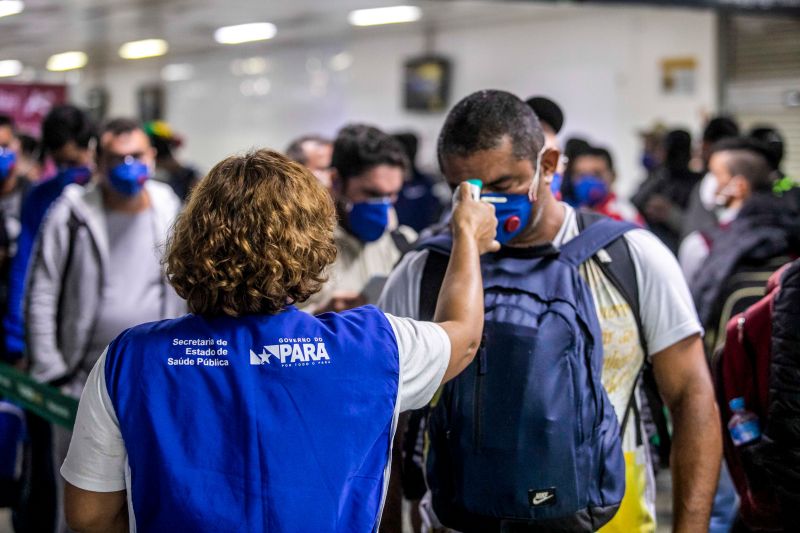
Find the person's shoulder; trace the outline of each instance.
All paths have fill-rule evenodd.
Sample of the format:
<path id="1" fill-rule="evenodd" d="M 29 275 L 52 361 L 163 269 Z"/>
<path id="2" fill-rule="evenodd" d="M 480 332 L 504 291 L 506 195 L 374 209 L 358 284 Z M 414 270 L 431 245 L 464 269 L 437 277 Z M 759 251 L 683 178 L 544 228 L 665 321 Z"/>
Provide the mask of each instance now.
<path id="1" fill-rule="evenodd" d="M 657 236 L 647 229 L 638 227 L 625 233 L 625 238 L 630 245 L 631 255 L 645 263 L 663 256 L 665 254 L 674 259 L 674 255 L 669 249 Z"/>
<path id="2" fill-rule="evenodd" d="M 47 191 L 57 189 L 60 185 L 59 181 L 54 177 L 50 177 L 38 182 L 33 184 L 29 194 L 33 196 L 42 195 L 47 193 Z"/>
<path id="3" fill-rule="evenodd" d="M 399 275 L 412 275 L 421 274 L 424 269 L 431 250 L 424 248 L 418 248 L 407 252 L 393 270 L 392 276 Z"/>
<path id="4" fill-rule="evenodd" d="M 46 195 L 42 195 L 41 200 L 48 200 L 47 195 L 50 195 L 50 203 L 46 204 L 42 203 L 40 207 L 44 208 L 43 228 L 51 228 L 54 226 L 60 227 L 65 225 L 73 213 L 81 213 L 85 211 L 85 196 L 87 193 L 82 185 L 72 184 L 58 192 L 53 188 Z M 47 229 L 43 229 L 46 233 Z"/>
<path id="5" fill-rule="evenodd" d="M 381 322 L 385 320 L 385 316 L 383 312 L 375 306 L 370 304 L 357 307 L 340 312 L 329 312 L 314 316 L 307 315 L 309 320 L 318 320 L 326 323 L 337 322 L 345 322 L 355 325 L 375 321 Z"/>
<path id="6" fill-rule="evenodd" d="M 398 232 L 403 235 L 410 245 L 412 243 L 418 238 L 417 232 L 412 228 L 408 226 L 404 225 L 399 225 L 394 231 Z"/>
<path id="7" fill-rule="evenodd" d="M 387 316 L 382 310 L 373 305 L 366 305 L 339 312 L 329 312 L 314 316 L 307 315 L 307 320 L 317 320 L 327 329 L 337 332 L 337 337 L 341 337 L 342 333 L 348 332 L 343 338 L 349 338 L 354 339 L 358 342 L 373 341 L 380 342 L 381 338 L 377 333 L 382 332 L 388 336 L 383 336 L 383 341 L 394 337 L 393 329 Z"/>
<path id="8" fill-rule="evenodd" d="M 654 234 L 645 228 L 637 228 L 627 232 L 625 236 L 632 259 L 637 269 L 638 275 L 643 279 L 639 280 L 641 285 L 643 280 L 671 285 L 685 284 L 684 276 L 677 259 L 673 252 Z"/>
<path id="9" fill-rule="evenodd" d="M 126 344 L 131 343 L 157 343 L 167 338 L 170 338 L 190 328 L 199 318 L 197 315 L 189 314 L 180 317 L 149 322 L 137 325 L 127 329 L 118 335 L 114 342 Z"/>
<path id="10" fill-rule="evenodd" d="M 180 205 L 180 199 L 175 193 L 171 186 L 155 179 L 150 179 L 145 182 L 145 187 L 153 202 L 156 205 L 177 209 Z"/>

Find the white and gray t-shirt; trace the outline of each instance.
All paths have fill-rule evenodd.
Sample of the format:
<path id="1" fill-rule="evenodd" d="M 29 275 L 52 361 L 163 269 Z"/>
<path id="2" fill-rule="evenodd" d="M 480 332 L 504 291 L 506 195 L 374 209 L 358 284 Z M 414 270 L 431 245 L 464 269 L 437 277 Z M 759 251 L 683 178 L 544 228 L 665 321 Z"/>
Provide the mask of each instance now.
<path id="1" fill-rule="evenodd" d="M 156 241 L 154 213 L 152 208 L 138 213 L 106 212 L 109 248 L 109 267 L 105 273 L 101 307 L 90 346 L 91 353 L 100 354 L 107 345 L 124 330 L 139 324 L 164 318 L 165 283 L 160 266 L 160 255 Z"/>

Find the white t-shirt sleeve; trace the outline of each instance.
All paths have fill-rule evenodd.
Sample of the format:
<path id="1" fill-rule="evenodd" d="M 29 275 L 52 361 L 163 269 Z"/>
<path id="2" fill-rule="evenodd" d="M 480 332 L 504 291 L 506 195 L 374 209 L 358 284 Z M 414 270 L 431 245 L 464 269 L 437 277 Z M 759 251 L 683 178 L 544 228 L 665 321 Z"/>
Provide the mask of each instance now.
<path id="1" fill-rule="evenodd" d="M 678 255 L 678 259 L 686 280 L 691 282 L 697 274 L 705 261 L 709 255 L 709 249 L 705 240 L 700 232 L 695 231 L 686 236 L 679 247 Z"/>
<path id="2" fill-rule="evenodd" d="M 645 230 L 631 230 L 626 235 L 636 271 L 639 291 L 641 321 L 650 355 L 655 354 L 692 335 L 703 333 L 688 286 L 676 258 L 656 236 Z"/>
<path id="3" fill-rule="evenodd" d="M 398 397 L 399 411 L 421 408 L 429 403 L 441 383 L 450 360 L 451 348 L 449 337 L 441 326 L 431 322 L 424 322 L 406 318 L 400 318 L 386 313 L 386 317 L 393 329 L 397 343 L 399 355 L 400 375 Z"/>
<path id="4" fill-rule="evenodd" d="M 419 294 L 422 274 L 429 253 L 426 249 L 421 251 L 411 252 L 406 254 L 387 279 L 377 305 L 382 311 L 398 316 L 414 318 L 419 318 Z"/>
<path id="5" fill-rule="evenodd" d="M 93 492 L 114 492 L 126 489 L 125 477 L 127 454 L 121 434 L 117 417 L 106 387 L 105 372 L 106 351 L 104 351 L 89 375 L 82 394 L 67 456 L 61 468 L 61 476 L 73 486 Z"/>

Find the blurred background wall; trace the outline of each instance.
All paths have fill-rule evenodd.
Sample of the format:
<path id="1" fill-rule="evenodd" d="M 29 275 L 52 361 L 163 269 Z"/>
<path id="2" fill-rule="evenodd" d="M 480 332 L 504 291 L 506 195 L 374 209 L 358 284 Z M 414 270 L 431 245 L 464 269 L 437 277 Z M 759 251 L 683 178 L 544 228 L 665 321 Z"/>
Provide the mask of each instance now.
<path id="1" fill-rule="evenodd" d="M 354 8 L 392 4 L 385 1 L 315 2 L 311 0 L 264 2 L 248 0 L 238 2 L 125 0 L 54 2 L 31 0 L 25 15 L 41 8 L 40 20 L 14 32 L 25 37 L 23 44 L 2 29 L 6 19 L 0 19 L 0 41 L 4 56 L 19 56 L 28 65 L 18 79 L 67 83 L 71 101 L 96 105 L 99 92 L 104 95 L 106 116 L 139 114 L 138 92 L 144 87 L 158 87 L 162 96 L 161 116 L 187 139 L 182 155 L 204 169 L 233 151 L 264 145 L 282 150 L 291 138 L 310 131 L 331 135 L 346 121 L 367 121 L 388 130 L 413 129 L 422 134 L 420 164 L 435 169 L 435 140 L 446 112 L 409 112 L 403 105 L 403 64 L 409 58 L 429 53 L 449 59 L 452 69 L 448 107 L 477 88 L 506 88 L 524 98 L 538 93 L 559 102 L 567 115 L 562 140 L 576 134 L 610 148 L 617 160 L 620 194 L 628 194 L 641 178 L 639 133 L 656 125 L 683 127 L 698 135 L 707 116 L 723 111 L 738 113 L 745 126 L 758 122 L 779 122 L 788 140 L 788 172 L 800 173 L 800 107 L 791 107 L 791 90 L 800 88 L 799 19 L 679 7 L 528 2 L 418 2 L 422 15 L 418 22 L 361 28 L 347 25 L 347 13 Z M 217 26 L 263 20 L 275 23 L 279 31 L 273 40 L 234 46 L 216 44 L 211 37 Z M 115 52 L 124 41 L 158 36 L 169 41 L 170 50 L 161 57 L 133 61 L 120 59 Z M 37 67 L 50 53 L 70 49 L 87 50 L 90 62 L 82 69 L 56 74 Z M 663 82 L 666 65 L 688 62 L 691 72 L 688 90 L 666 91 Z"/>

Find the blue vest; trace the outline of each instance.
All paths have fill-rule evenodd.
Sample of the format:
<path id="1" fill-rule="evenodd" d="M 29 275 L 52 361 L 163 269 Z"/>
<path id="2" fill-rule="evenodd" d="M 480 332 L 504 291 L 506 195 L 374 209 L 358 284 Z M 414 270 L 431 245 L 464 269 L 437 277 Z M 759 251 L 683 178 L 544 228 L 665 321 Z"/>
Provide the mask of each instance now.
<path id="1" fill-rule="evenodd" d="M 277 315 L 209 318 L 195 315 L 138 326 L 120 335 L 109 347 L 105 369 L 108 392 L 117 414 L 131 472 L 130 495 L 138 531 L 291 532 L 364 532 L 377 529 L 393 430 L 393 415 L 398 392 L 399 358 L 394 332 L 382 312 L 370 306 L 339 314 L 311 316 L 292 307 Z"/>

